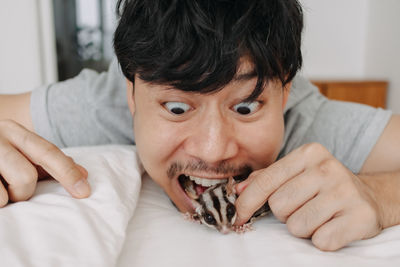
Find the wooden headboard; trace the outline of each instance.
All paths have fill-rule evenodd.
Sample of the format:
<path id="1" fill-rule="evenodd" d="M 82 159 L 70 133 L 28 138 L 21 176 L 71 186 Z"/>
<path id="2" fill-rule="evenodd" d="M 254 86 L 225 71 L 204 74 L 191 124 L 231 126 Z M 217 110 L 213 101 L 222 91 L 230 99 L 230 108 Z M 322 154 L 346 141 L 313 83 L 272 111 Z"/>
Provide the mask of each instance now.
<path id="1" fill-rule="evenodd" d="M 386 96 L 388 83 L 385 81 L 340 81 L 318 80 L 313 80 L 312 83 L 316 85 L 319 89 L 322 94 L 331 99 L 338 100 L 356 102 L 369 105 L 376 107 L 386 108 Z"/>

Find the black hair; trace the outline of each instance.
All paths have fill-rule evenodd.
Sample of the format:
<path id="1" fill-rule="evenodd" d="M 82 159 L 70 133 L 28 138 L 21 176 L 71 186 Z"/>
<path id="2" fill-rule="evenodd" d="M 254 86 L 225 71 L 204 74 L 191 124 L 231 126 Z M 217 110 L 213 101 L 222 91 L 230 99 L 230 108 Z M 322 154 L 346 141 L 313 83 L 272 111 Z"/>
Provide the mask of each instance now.
<path id="1" fill-rule="evenodd" d="M 263 90 L 264 84 L 271 79 L 279 79 L 283 86 L 290 82 L 302 65 L 301 36 L 303 25 L 303 16 L 301 6 L 297 0 L 119 0 L 117 4 L 117 12 L 120 17 L 114 37 L 114 48 L 123 72 L 127 79 L 134 83 L 136 75 L 146 82 L 168 85 L 179 90 L 203 93 L 210 93 L 221 89 L 234 79 L 239 67 L 239 60 L 244 57 L 248 57 L 253 65 L 253 73 L 257 78 L 257 84 L 249 99 L 255 99 Z"/>

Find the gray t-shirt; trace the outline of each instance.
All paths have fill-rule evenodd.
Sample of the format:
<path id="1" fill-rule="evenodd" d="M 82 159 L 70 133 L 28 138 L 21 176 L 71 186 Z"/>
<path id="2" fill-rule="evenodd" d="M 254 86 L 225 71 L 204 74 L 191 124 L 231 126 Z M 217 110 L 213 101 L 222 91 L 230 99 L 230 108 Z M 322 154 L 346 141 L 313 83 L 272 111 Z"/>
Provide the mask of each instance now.
<path id="1" fill-rule="evenodd" d="M 91 70 L 84 70 L 76 77 L 66 81 L 45 86 L 33 90 L 31 100 L 31 112 L 34 128 L 38 134 L 60 147 L 82 146 L 106 144 L 134 144 L 132 120 L 126 98 L 126 83 L 115 59 L 110 66 L 108 71 L 100 74 Z M 368 155 L 377 141 L 391 116 L 391 112 L 383 109 L 377 109 L 364 105 L 328 100 L 319 93 L 318 89 L 305 79 L 298 75 L 293 81 L 293 85 L 285 111 L 285 131 L 284 144 L 278 157 L 282 157 L 294 149 L 306 143 L 317 142 L 325 146 L 334 156 L 355 173 L 359 172 Z"/>

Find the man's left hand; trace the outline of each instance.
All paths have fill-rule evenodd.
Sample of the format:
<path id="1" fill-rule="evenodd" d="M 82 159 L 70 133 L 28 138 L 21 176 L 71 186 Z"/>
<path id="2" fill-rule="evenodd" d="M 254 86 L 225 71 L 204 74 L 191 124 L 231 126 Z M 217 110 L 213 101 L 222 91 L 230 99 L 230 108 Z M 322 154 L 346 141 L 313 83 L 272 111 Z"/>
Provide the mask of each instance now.
<path id="1" fill-rule="evenodd" d="M 248 221 L 252 214 L 267 201 L 276 218 L 287 224 L 288 229 L 295 237 L 310 238 L 315 246 L 322 250 L 333 251 L 345 246 L 352 241 L 369 238 L 378 234 L 382 229 L 382 214 L 373 191 L 356 175 L 349 170 L 330 154 L 326 148 L 319 144 L 314 143 L 305 145 L 293 151 L 267 168 L 255 171 L 243 182 L 237 185 L 236 189 L 240 195 L 236 202 L 238 217 L 235 224 L 241 225 Z"/>

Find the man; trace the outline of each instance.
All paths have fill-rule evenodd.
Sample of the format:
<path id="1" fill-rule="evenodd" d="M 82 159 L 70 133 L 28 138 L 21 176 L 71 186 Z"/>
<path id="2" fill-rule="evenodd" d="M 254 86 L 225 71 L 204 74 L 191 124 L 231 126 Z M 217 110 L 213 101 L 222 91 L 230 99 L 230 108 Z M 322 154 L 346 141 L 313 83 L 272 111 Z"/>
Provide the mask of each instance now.
<path id="1" fill-rule="evenodd" d="M 296 0 L 221 1 L 171 1 L 119 0 L 118 7 L 122 14 L 115 36 L 115 50 L 126 80 L 129 111 L 119 101 L 123 82 L 114 63 L 107 74 L 98 75 L 90 71 L 84 71 L 77 77 L 63 83 L 42 87 L 28 94 L 0 97 L 0 115 L 4 120 L 0 122 L 0 170 L 5 186 L 0 188 L 3 206 L 10 201 L 26 200 L 33 194 L 37 179 L 50 176 L 59 181 L 74 197 L 82 198 L 90 195 L 86 169 L 76 164 L 47 139 L 59 146 L 90 145 L 113 142 L 130 143 L 128 111 L 133 116 L 134 134 L 138 153 L 147 172 L 165 191 L 180 211 L 194 211 L 189 198 L 179 180 L 179 176 L 195 178 L 202 184 L 219 182 L 230 176 L 249 176 L 247 180 L 236 186 L 239 195 L 236 205 L 238 216 L 235 224 L 242 225 L 267 200 L 274 215 L 287 225 L 289 231 L 297 237 L 310 238 L 315 246 L 323 250 L 336 250 L 355 240 L 373 237 L 383 229 L 400 223 L 399 198 L 398 189 L 400 185 L 400 142 L 397 137 L 400 132 L 400 117 L 389 112 L 359 105 L 329 101 L 324 98 L 307 82 L 300 77 L 293 78 L 301 65 L 301 51 L 302 11 Z"/>

